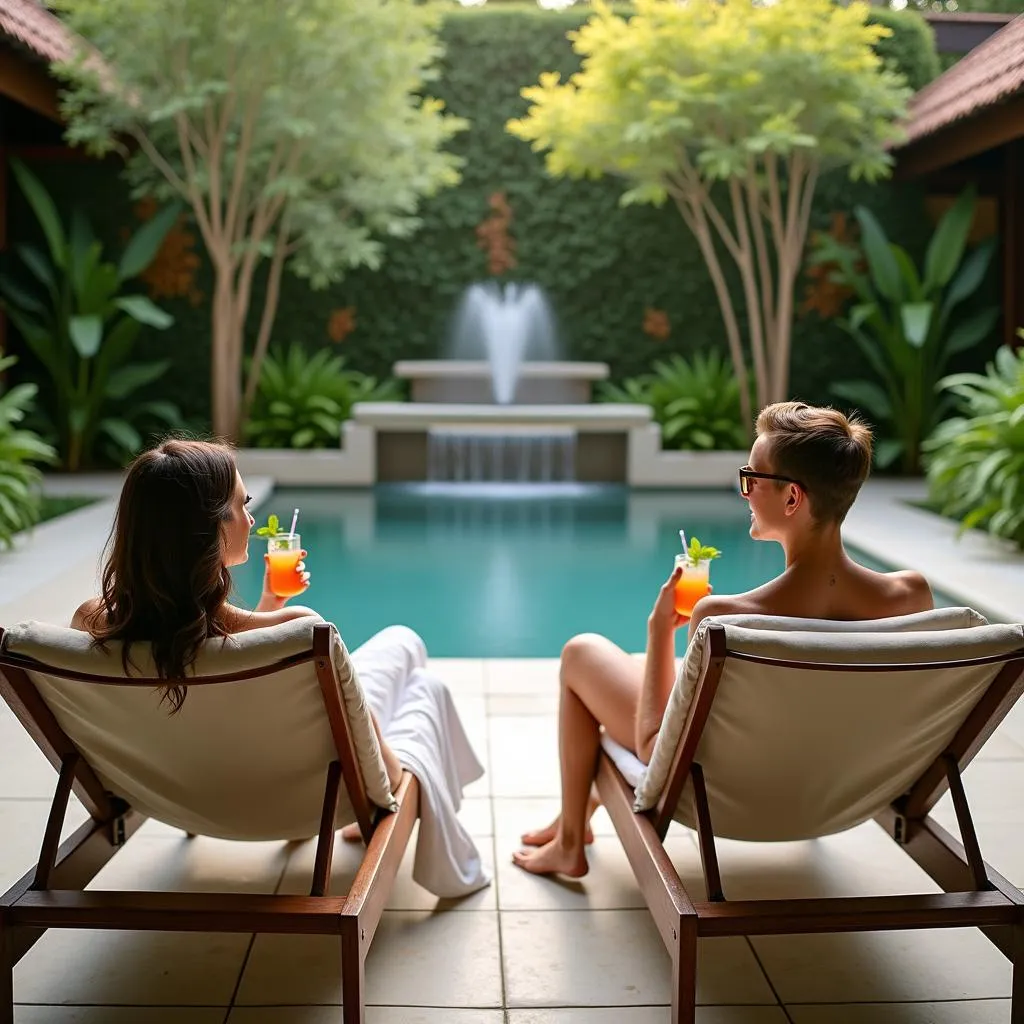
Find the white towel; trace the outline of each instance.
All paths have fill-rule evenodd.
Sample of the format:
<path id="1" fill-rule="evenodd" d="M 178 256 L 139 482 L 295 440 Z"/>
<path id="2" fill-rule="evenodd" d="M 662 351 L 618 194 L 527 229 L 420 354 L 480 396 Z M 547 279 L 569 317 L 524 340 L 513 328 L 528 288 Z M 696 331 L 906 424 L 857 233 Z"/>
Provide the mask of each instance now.
<path id="1" fill-rule="evenodd" d="M 419 636 L 405 626 L 387 627 L 351 653 L 368 704 L 376 716 L 384 738 L 402 763 L 418 780 L 420 787 L 420 820 L 413 872 L 414 880 L 439 897 L 460 898 L 488 885 L 491 879 L 482 865 L 477 847 L 456 816 L 461 804 L 463 787 L 483 776 L 483 767 L 474 754 L 446 684 L 426 668 L 426 648 Z"/>

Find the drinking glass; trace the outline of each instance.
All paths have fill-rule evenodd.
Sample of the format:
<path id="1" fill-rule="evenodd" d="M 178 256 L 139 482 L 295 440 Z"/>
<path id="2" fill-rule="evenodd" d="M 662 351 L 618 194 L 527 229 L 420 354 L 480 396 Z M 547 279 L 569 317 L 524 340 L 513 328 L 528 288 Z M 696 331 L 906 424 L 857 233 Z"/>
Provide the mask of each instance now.
<path id="1" fill-rule="evenodd" d="M 674 566 L 682 568 L 682 574 L 675 584 L 674 598 L 675 610 L 679 615 L 690 617 L 697 601 L 709 592 L 709 575 L 710 559 L 703 559 L 693 563 L 687 554 L 676 554 Z"/>
<path id="2" fill-rule="evenodd" d="M 306 589 L 298 566 L 302 558 L 301 538 L 299 534 L 278 534 L 268 539 L 268 552 L 270 576 L 270 589 L 277 597 L 288 598 L 301 594 Z"/>

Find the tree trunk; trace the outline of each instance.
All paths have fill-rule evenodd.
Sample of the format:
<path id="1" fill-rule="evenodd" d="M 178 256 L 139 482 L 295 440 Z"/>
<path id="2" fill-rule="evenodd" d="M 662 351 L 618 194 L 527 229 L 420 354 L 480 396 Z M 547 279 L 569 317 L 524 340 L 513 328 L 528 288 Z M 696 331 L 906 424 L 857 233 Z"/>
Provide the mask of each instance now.
<path id="1" fill-rule="evenodd" d="M 232 443 L 240 441 L 242 325 L 239 318 L 231 273 L 227 268 L 217 267 L 212 323 L 211 403 L 213 432 L 216 437 Z"/>

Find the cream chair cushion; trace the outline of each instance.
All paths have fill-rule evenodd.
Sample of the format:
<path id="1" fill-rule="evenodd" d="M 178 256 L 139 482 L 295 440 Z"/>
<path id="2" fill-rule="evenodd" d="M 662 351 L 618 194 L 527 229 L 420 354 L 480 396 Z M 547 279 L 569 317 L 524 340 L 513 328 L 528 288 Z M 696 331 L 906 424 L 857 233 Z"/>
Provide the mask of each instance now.
<path id="1" fill-rule="evenodd" d="M 239 681 L 189 686 L 182 710 L 172 715 L 160 689 L 147 684 L 117 685 L 70 680 L 53 673 L 30 672 L 30 677 L 58 721 L 109 790 L 142 813 L 194 833 L 230 839 L 301 839 L 318 832 L 328 765 L 337 755 L 312 660 L 262 676 Z M 206 642 L 194 666 L 196 676 L 216 676 L 254 669 L 312 650 L 313 626 L 323 620 L 309 617 Z M 84 632 L 36 622 L 20 622 L 5 633 L 6 651 L 30 657 L 55 668 L 124 680 L 120 642 L 99 651 Z M 332 625 L 331 656 L 340 679 L 344 703 L 369 799 L 382 808 L 394 807 L 377 737 L 346 647 Z M 134 676 L 156 676 L 148 644 L 132 644 L 130 652 Z M 337 825 L 355 820 L 344 786 Z"/>
<path id="2" fill-rule="evenodd" d="M 943 750 L 1000 669 L 1001 665 L 948 669 L 859 672 L 767 666 L 728 658 L 696 756 L 704 771 L 714 832 L 721 837 L 755 840 L 787 840 L 826 835 L 849 828 L 875 815 L 904 792 Z M 922 615 L 854 623 L 783 619 L 761 616 L 728 616 L 703 621 L 688 650 L 673 689 L 652 758 L 637 785 L 636 809 L 654 807 L 665 785 L 702 668 L 705 634 L 713 621 L 725 626 L 728 651 L 820 665 L 923 663 L 1004 655 L 1024 648 L 1024 633 L 1020 625 L 981 625 L 981 617 L 967 609 L 942 609 Z M 689 783 L 674 815 L 686 825 L 696 824 Z"/>

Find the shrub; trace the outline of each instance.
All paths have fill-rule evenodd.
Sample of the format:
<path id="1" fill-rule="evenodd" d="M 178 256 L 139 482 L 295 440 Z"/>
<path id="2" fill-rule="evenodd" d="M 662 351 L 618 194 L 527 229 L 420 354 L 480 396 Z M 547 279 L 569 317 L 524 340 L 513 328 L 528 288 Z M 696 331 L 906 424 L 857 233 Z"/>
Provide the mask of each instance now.
<path id="1" fill-rule="evenodd" d="M 354 370 L 345 370 L 343 358 L 326 349 L 309 354 L 300 346 L 292 344 L 285 353 L 271 351 L 265 360 L 245 433 L 247 440 L 257 448 L 287 448 L 304 449 L 328 447 L 339 444 L 342 423 L 350 417 L 352 405 L 356 402 L 398 400 L 403 397 L 401 387 L 396 380 L 378 382 L 376 378 Z"/>
<path id="2" fill-rule="evenodd" d="M 713 350 L 706 353 L 697 353 L 689 360 L 677 354 L 655 363 L 650 374 L 625 380 L 621 385 L 605 383 L 598 387 L 598 396 L 601 401 L 646 404 L 652 407 L 654 419 L 662 426 L 663 447 L 668 449 L 729 450 L 745 448 L 747 434 L 742 420 L 739 386 L 728 360 L 718 352 Z"/>
<path id="3" fill-rule="evenodd" d="M 953 356 L 978 344 L 991 333 L 1000 312 L 996 305 L 964 312 L 961 307 L 982 285 L 995 248 L 992 238 L 964 255 L 974 210 L 974 192 L 968 189 L 938 223 L 926 253 L 922 270 L 917 269 L 905 248 L 889 240 L 876 217 L 861 206 L 855 212 L 861 228 L 860 251 L 826 236 L 819 237 L 816 259 L 836 265 L 830 280 L 850 289 L 856 301 L 841 324 L 854 339 L 877 376 L 877 381 L 850 381 L 833 384 L 833 393 L 865 410 L 884 432 L 876 451 L 876 462 L 883 467 L 900 458 L 904 473 L 918 472 L 922 440 L 938 425 L 946 404 L 938 393 L 938 383 Z"/>
<path id="4" fill-rule="evenodd" d="M 20 160 L 11 160 L 11 169 L 46 239 L 46 251 L 27 244 L 16 248 L 29 285 L 0 274 L 0 291 L 7 314 L 50 378 L 45 414 L 56 437 L 62 462 L 72 472 L 90 466 L 102 450 L 119 462 L 135 454 L 144 445 L 140 427 L 180 428 L 182 419 L 175 404 L 165 401 L 139 401 L 134 393 L 161 378 L 170 365 L 170 359 L 137 364 L 128 361 L 143 325 L 165 331 L 174 319 L 144 295 L 127 293 L 126 286 L 149 266 L 178 215 L 175 207 L 166 207 L 129 239 L 117 261 L 105 260 L 103 246 L 83 212 L 76 206 L 66 228 L 51 195 Z"/>
<path id="5" fill-rule="evenodd" d="M 948 376 L 940 385 L 955 397 L 960 414 L 941 424 L 926 443 L 927 469 L 932 501 L 946 514 L 960 519 L 962 528 L 981 527 L 1024 548 L 1024 351 L 1001 347 L 984 375 L 967 373 Z"/>
<path id="6" fill-rule="evenodd" d="M 18 427 L 35 398 L 37 391 L 36 384 L 24 383 L 12 388 L 0 397 L 0 546 L 10 549 L 15 534 L 39 522 L 41 497 L 39 490 L 41 474 L 35 463 L 54 463 L 57 458 L 56 451 L 33 432 Z M 0 358 L 0 374 L 16 362 L 14 357 Z"/>

